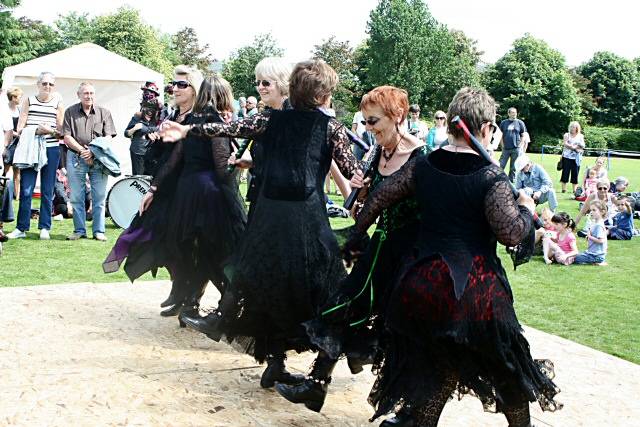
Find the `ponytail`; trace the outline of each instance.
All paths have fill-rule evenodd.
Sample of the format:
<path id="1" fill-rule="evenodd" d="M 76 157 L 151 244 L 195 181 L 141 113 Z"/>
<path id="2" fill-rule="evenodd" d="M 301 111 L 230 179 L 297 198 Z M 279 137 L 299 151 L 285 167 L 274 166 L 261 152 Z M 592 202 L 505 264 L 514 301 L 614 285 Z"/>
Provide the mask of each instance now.
<path id="1" fill-rule="evenodd" d="M 571 231 L 575 231 L 576 225 L 575 221 L 571 218 L 569 214 L 565 212 L 558 212 L 552 217 L 551 222 L 561 224 L 565 224 Z"/>
<path id="2" fill-rule="evenodd" d="M 570 217 L 567 226 L 572 230 L 570 231 L 575 231 L 576 227 L 576 225 L 575 221 L 571 218 Z"/>

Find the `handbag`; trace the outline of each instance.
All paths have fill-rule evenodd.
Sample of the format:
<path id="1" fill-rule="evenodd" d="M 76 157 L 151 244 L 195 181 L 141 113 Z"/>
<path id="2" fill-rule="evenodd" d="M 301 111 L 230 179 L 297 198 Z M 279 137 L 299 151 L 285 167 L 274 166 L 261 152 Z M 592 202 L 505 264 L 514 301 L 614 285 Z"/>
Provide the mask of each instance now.
<path id="1" fill-rule="evenodd" d="M 18 142 L 18 138 L 14 138 L 10 145 L 6 147 L 5 151 L 3 154 L 3 160 L 4 164 L 11 165 L 13 164 L 13 159 L 14 155 Z"/>
<path id="2" fill-rule="evenodd" d="M 557 164 L 556 167 L 557 171 L 561 171 L 563 168 L 563 163 L 562 159 L 560 159 Z"/>

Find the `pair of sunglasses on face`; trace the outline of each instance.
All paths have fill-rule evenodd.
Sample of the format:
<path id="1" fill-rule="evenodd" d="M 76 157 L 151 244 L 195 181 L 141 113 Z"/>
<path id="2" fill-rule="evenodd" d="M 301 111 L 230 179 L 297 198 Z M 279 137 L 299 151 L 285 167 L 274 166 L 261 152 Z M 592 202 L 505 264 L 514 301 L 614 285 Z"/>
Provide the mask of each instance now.
<path id="1" fill-rule="evenodd" d="M 269 87 L 272 85 L 272 81 L 266 80 L 256 80 L 254 83 L 255 87 L 258 87 L 262 85 L 264 87 Z"/>
<path id="2" fill-rule="evenodd" d="M 44 87 L 48 86 L 50 87 L 54 87 L 55 85 L 55 83 L 49 82 L 41 82 L 40 84 Z"/>
<path id="3" fill-rule="evenodd" d="M 191 84 L 187 81 L 181 80 L 179 81 L 173 81 L 171 82 L 171 86 L 174 86 L 180 89 L 185 89 L 189 87 L 190 85 Z"/>
<path id="4" fill-rule="evenodd" d="M 380 119 L 380 118 L 375 117 L 371 117 L 364 120 L 361 120 L 360 123 L 364 126 L 368 125 L 367 124 L 371 126 L 375 126 Z"/>

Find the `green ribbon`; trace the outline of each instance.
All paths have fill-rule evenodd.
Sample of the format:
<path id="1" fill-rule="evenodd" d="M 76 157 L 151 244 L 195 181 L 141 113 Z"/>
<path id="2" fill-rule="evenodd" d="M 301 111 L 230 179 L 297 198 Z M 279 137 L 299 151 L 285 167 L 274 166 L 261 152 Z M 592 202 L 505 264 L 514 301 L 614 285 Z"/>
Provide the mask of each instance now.
<path id="1" fill-rule="evenodd" d="M 372 278 L 373 274 L 383 242 L 386 240 L 386 234 L 384 230 L 380 229 L 377 229 L 373 232 L 380 234 L 379 240 L 371 266 L 367 278 L 363 287 L 357 295 L 352 299 L 326 310 L 321 313 L 322 316 L 326 315 L 332 312 L 348 306 L 355 300 L 361 296 L 369 286 L 370 292 L 370 306 L 368 315 L 364 318 L 358 321 L 350 323 L 349 326 L 357 326 L 367 321 L 371 315 L 373 309 L 374 295 L 374 290 L 372 284 Z"/>

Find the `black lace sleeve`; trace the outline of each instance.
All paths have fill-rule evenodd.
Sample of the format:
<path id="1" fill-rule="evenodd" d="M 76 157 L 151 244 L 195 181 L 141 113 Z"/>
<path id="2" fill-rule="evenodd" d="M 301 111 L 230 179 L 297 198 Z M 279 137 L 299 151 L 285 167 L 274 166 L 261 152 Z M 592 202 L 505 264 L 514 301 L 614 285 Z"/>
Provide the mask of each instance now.
<path id="1" fill-rule="evenodd" d="M 408 197 L 412 196 L 415 192 L 415 172 L 417 163 L 421 158 L 415 158 L 405 163 L 404 166 L 392 175 L 388 177 L 371 192 L 367 198 L 363 207 L 357 218 L 355 226 L 357 232 L 365 232 L 371 225 L 383 210 Z"/>
<path id="2" fill-rule="evenodd" d="M 329 137 L 329 142 L 332 148 L 332 157 L 336 162 L 341 173 L 349 180 L 357 170 L 363 171 L 364 167 L 362 162 L 358 161 L 353 154 L 348 137 L 343 124 L 334 119 L 329 121 L 329 127 L 328 131 Z"/>
<path id="3" fill-rule="evenodd" d="M 217 177 L 226 182 L 231 175 L 232 174 L 227 172 L 228 160 L 231 155 L 232 150 L 231 145 L 231 141 L 229 138 L 219 137 L 215 137 L 210 139 L 211 143 L 214 169 Z"/>
<path id="4" fill-rule="evenodd" d="M 241 138 L 252 139 L 264 133 L 267 127 L 270 115 L 268 111 L 240 120 L 229 123 L 221 123 L 217 122 L 213 123 L 196 124 L 191 128 L 190 132 L 196 135 L 204 135 L 212 137 L 222 136 L 237 137 Z"/>
<path id="5" fill-rule="evenodd" d="M 495 176 L 493 182 L 485 196 L 484 205 L 485 215 L 490 226 L 496 236 L 498 241 L 506 246 L 514 246 L 521 242 L 531 229 L 533 223 L 533 217 L 529 210 L 517 204 L 512 192 L 507 176 L 503 173 Z"/>
<path id="6" fill-rule="evenodd" d="M 181 140 L 176 143 L 168 159 L 162 166 L 155 175 L 153 179 L 151 184 L 157 188 L 160 186 L 167 176 L 171 174 L 174 170 L 182 164 L 183 158 L 184 142 Z"/>

